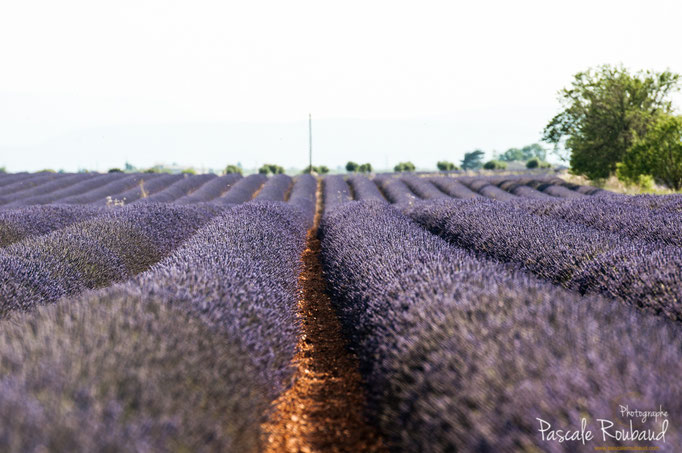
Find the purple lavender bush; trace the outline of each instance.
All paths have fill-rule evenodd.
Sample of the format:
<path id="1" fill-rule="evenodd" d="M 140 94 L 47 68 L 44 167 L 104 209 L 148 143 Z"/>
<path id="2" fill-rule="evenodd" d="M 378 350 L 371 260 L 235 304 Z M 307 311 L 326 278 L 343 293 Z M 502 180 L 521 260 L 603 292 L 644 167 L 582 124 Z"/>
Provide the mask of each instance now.
<path id="1" fill-rule="evenodd" d="M 182 174 L 146 174 L 143 180 L 136 186 L 118 193 L 110 194 L 111 200 L 115 200 L 126 204 L 130 204 L 140 199 L 146 198 L 162 191 L 183 178 Z M 105 199 L 92 202 L 92 204 L 103 205 L 108 201 Z"/>
<path id="2" fill-rule="evenodd" d="M 386 200 L 379 190 L 376 184 L 375 184 L 367 177 L 359 175 L 353 175 L 348 178 L 348 182 L 351 186 L 354 197 L 354 200 L 373 200 L 386 202 Z"/>
<path id="3" fill-rule="evenodd" d="M 190 204 L 200 202 L 208 202 L 220 197 L 225 193 L 238 181 L 243 177 L 239 174 L 226 174 L 211 180 L 190 194 L 182 197 L 175 201 L 175 203 L 182 204 Z"/>
<path id="4" fill-rule="evenodd" d="M 357 353 L 369 400 L 370 420 L 375 420 L 390 451 L 577 451 L 583 446 L 578 442 L 563 443 L 542 441 L 537 417 L 560 429 L 578 429 L 584 416 L 594 431 L 598 429 L 597 418 L 618 418 L 619 404 L 637 407 L 666 408 L 672 421 L 682 416 L 682 387 L 668 384 L 670 377 L 682 372 L 682 343 L 679 325 L 594 296 L 586 297 L 552 286 L 452 246 L 423 229 L 392 207 L 378 202 L 351 202 L 326 211 L 321 229 L 323 265 L 328 287 L 353 351 Z M 646 443 L 668 450 L 682 442 L 679 432 L 667 431 L 666 442 Z M 613 440 L 598 445 L 624 446 L 629 444 Z M 660 423 L 648 425 L 661 429 Z"/>
<path id="5" fill-rule="evenodd" d="M 557 219 L 533 215 L 512 204 L 495 203 L 483 200 L 453 201 L 444 202 L 423 202 L 406 210 L 411 217 L 430 231 L 456 245 L 524 269 L 544 279 L 581 293 L 600 292 L 610 297 L 676 320 L 682 320 L 682 249 L 629 238 Z"/>
<path id="6" fill-rule="evenodd" d="M 29 310 L 38 305 L 54 301 L 64 296 L 80 293 L 83 289 L 103 287 L 117 281 L 125 280 L 145 270 L 167 255 L 209 220 L 220 212 L 220 208 L 208 205 L 198 206 L 168 206 L 152 204 L 141 206 L 132 206 L 113 210 L 107 214 L 72 225 L 44 236 L 28 238 L 0 250 L 0 278 L 3 288 L 0 298 L 0 318 L 13 310 Z"/>
<path id="7" fill-rule="evenodd" d="M 351 192 L 347 183 L 341 175 L 328 175 L 323 180 L 323 197 L 325 208 L 326 209 L 339 204 L 352 200 Z"/>
<path id="8" fill-rule="evenodd" d="M 481 195 L 473 191 L 458 180 L 460 178 L 444 177 L 432 177 L 430 180 L 435 186 L 448 195 L 453 198 L 468 199 L 477 198 L 481 198 Z"/>
<path id="9" fill-rule="evenodd" d="M 32 174 L 28 173 L 4 174 L 0 182 L 0 197 L 4 197 L 8 195 L 22 191 L 31 189 L 51 181 L 61 175 L 56 173 L 44 172 Z"/>
<path id="10" fill-rule="evenodd" d="M 139 186 L 140 183 L 155 179 L 161 175 L 155 174 L 133 174 L 117 178 L 110 182 L 93 190 L 85 191 L 58 200 L 58 204 L 85 204 L 96 203 L 101 201 L 105 201 L 107 197 L 110 197 Z"/>
<path id="11" fill-rule="evenodd" d="M 498 184 L 500 188 L 519 197 L 550 200 L 554 198 L 550 195 L 528 186 L 523 183 L 526 181 L 520 181 L 517 179 L 507 179 Z"/>
<path id="12" fill-rule="evenodd" d="M 317 206 L 317 188 L 318 186 L 317 179 L 313 176 L 309 174 L 303 174 L 296 177 L 288 200 L 288 204 L 297 208 L 302 212 L 306 220 L 307 227 L 310 228 L 313 224 Z"/>
<path id="13" fill-rule="evenodd" d="M 11 205 L 14 207 L 25 205 L 23 201 L 28 200 L 34 197 L 39 197 L 42 195 L 48 195 L 69 187 L 78 183 L 93 179 L 101 175 L 90 173 L 81 173 L 77 174 L 59 175 L 47 182 L 25 190 L 2 196 L 0 196 L 0 204 L 5 205 Z"/>
<path id="14" fill-rule="evenodd" d="M 172 254 L 130 282 L 94 292 L 14 318 L 11 328 L 0 331 L 0 446 L 7 451 L 67 450 L 72 451 L 260 451 L 262 435 L 261 424 L 266 421 L 274 399 L 291 384 L 294 369 L 292 363 L 300 330 L 296 316 L 301 253 L 305 247 L 307 224 L 300 210 L 289 204 L 256 201 L 230 208 L 207 224 Z"/>
<path id="15" fill-rule="evenodd" d="M 106 212 L 98 208 L 86 206 L 47 206 L 33 206 L 8 210 L 0 210 L 0 247 L 4 247 L 10 244 L 30 237 L 43 235 Z"/>
<path id="16" fill-rule="evenodd" d="M 639 205 L 604 197 L 590 197 L 585 199 L 551 203 L 532 203 L 523 204 L 524 208 L 533 214 L 585 225 L 592 228 L 617 234 L 630 238 L 676 246 L 682 246 L 682 236 L 679 229 L 682 224 L 682 212 L 672 212 L 664 210 L 652 210 Z"/>
<path id="17" fill-rule="evenodd" d="M 213 174 L 192 175 L 186 174 L 183 177 L 169 186 L 162 190 L 145 198 L 139 199 L 134 203 L 140 204 L 153 203 L 157 203 L 161 202 L 166 203 L 174 201 L 192 193 L 209 181 L 217 177 Z"/>
<path id="18" fill-rule="evenodd" d="M 585 198 L 587 195 L 575 190 L 572 190 L 562 184 L 557 184 L 548 180 L 530 180 L 525 184 L 537 190 L 558 198 L 565 198 L 578 199 Z"/>
<path id="19" fill-rule="evenodd" d="M 285 174 L 276 174 L 268 179 L 259 192 L 254 198 L 255 200 L 268 201 L 285 201 L 289 191 L 290 191 L 293 181 L 291 177 Z"/>
<path id="20" fill-rule="evenodd" d="M 415 175 L 406 175 L 400 179 L 409 187 L 412 192 L 422 199 L 426 199 L 430 200 L 437 199 L 449 199 L 450 197 L 436 187 L 428 180 L 424 178 L 421 178 Z"/>
<path id="21" fill-rule="evenodd" d="M 409 205 L 415 202 L 419 199 L 401 179 L 388 176 L 375 176 L 374 181 L 388 201 L 392 203 Z"/>
<path id="22" fill-rule="evenodd" d="M 513 200 L 518 198 L 516 195 L 501 189 L 484 178 L 476 179 L 468 181 L 468 186 L 471 190 L 475 191 L 488 198 L 503 201 Z"/>
<path id="23" fill-rule="evenodd" d="M 63 199 L 67 199 L 74 195 L 81 195 L 115 181 L 125 178 L 125 174 L 115 173 L 110 174 L 102 174 L 81 181 L 63 188 L 39 195 L 29 197 L 7 204 L 7 207 L 34 205 L 42 205 L 52 203 L 59 202 Z"/>
<path id="24" fill-rule="evenodd" d="M 252 174 L 240 180 L 236 183 L 222 196 L 213 200 L 214 203 L 225 205 L 237 204 L 246 202 L 252 199 L 253 197 L 265 183 L 267 181 L 267 177 L 262 174 Z"/>

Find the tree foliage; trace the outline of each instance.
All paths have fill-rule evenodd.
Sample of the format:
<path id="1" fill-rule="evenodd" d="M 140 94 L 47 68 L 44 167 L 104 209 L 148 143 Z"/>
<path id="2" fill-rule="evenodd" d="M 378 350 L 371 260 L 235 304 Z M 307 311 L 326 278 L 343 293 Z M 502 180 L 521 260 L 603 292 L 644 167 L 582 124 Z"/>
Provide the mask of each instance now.
<path id="1" fill-rule="evenodd" d="M 552 119 L 544 129 L 543 140 L 555 145 L 555 150 L 563 143 L 570 156 L 570 164 L 574 172 L 595 179 L 606 178 L 612 174 L 638 136 L 644 136 L 659 114 L 671 112 L 670 94 L 678 88 L 679 76 L 668 71 L 661 72 L 643 71 L 632 74 L 624 67 L 604 65 L 575 75 L 571 86 L 560 91 L 559 97 L 563 110 Z"/>
<path id="2" fill-rule="evenodd" d="M 506 162 L 520 161 L 525 162 L 535 157 L 543 161 L 546 159 L 546 151 L 539 143 L 535 143 L 521 148 L 510 148 L 501 155 L 499 156 L 498 160 Z"/>
<path id="3" fill-rule="evenodd" d="M 373 168 L 372 169 L 372 165 L 369 163 L 363 163 L 365 164 L 361 164 L 358 168 L 358 171 L 361 173 L 371 173 Z"/>
<path id="4" fill-rule="evenodd" d="M 283 174 L 284 172 L 284 168 L 278 165 L 274 164 L 264 164 L 259 168 L 258 172 L 261 174 Z"/>
<path id="5" fill-rule="evenodd" d="M 360 165 L 355 162 L 351 161 L 348 161 L 345 167 L 347 172 L 353 172 L 353 173 L 358 171 L 359 166 Z"/>
<path id="6" fill-rule="evenodd" d="M 453 171 L 458 169 L 458 168 L 454 163 L 447 161 L 440 161 L 438 162 L 437 163 L 437 167 L 439 171 Z"/>
<path id="7" fill-rule="evenodd" d="M 394 171 L 397 172 L 411 172 L 415 171 L 416 167 L 415 166 L 412 162 L 408 161 L 406 162 L 401 162 L 394 167 Z"/>
<path id="8" fill-rule="evenodd" d="M 675 190 L 682 190 L 682 117 L 664 114 L 658 116 L 656 123 L 652 126 L 644 137 L 636 141 L 625 155 L 622 164 L 618 166 L 617 174 L 620 180 L 638 183 L 648 176 L 652 177 L 655 181 Z"/>
<path id="9" fill-rule="evenodd" d="M 465 170 L 469 170 L 480 169 L 483 164 L 484 151 L 478 149 L 468 153 L 465 153 L 464 157 L 461 162 L 461 168 Z"/>
<path id="10" fill-rule="evenodd" d="M 224 171 L 225 174 L 242 174 L 242 170 L 239 166 L 231 164 L 227 165 Z"/>

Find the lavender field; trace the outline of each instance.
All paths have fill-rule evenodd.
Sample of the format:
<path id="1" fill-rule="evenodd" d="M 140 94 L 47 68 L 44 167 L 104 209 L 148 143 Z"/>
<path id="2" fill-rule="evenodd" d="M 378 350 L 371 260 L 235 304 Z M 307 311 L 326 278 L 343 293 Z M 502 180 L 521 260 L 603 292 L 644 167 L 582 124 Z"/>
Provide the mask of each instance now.
<path id="1" fill-rule="evenodd" d="M 393 174 L 312 176 L 216 175 L 0 173 L 0 452 L 78 451 L 236 451 L 563 452 L 615 447 L 680 451 L 682 441 L 682 196 L 623 195 L 569 183 L 549 174 L 478 176 Z"/>

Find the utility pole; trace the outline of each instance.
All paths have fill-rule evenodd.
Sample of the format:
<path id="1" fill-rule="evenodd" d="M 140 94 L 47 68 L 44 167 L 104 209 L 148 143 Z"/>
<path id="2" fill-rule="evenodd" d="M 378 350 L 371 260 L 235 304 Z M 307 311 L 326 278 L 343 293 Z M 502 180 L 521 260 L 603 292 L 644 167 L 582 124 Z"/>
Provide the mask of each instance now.
<path id="1" fill-rule="evenodd" d="M 309 112 L 309 170 L 312 174 L 312 122 L 311 115 Z"/>

